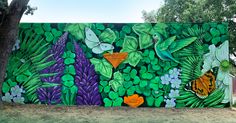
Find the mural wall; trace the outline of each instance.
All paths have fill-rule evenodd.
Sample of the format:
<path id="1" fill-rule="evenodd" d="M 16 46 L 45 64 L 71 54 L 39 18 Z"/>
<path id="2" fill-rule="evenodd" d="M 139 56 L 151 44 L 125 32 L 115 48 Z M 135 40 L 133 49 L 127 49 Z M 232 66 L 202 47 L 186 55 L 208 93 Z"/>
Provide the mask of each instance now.
<path id="1" fill-rule="evenodd" d="M 20 23 L 19 39 L 16 43 L 8 63 L 5 81 L 2 90 L 4 95 L 1 99 L 8 102 L 21 103 L 28 103 L 58 105 L 58 104 L 69 105 L 98 105 L 108 107 L 119 106 L 142 107 L 190 107 L 194 108 L 203 107 L 225 107 L 229 106 L 231 95 L 231 89 L 232 83 L 229 76 L 229 46 L 227 28 L 227 23 L 203 23 L 199 24 L 165 23 L 133 23 L 128 24 L 84 23 Z"/>

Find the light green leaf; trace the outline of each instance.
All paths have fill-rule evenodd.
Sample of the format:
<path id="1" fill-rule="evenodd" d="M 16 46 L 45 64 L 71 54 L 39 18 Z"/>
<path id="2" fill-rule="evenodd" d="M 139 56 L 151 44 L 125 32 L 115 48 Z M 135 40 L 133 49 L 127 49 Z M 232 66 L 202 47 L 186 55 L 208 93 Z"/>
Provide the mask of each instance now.
<path id="1" fill-rule="evenodd" d="M 158 49 L 159 48 L 162 50 L 167 50 L 171 44 L 175 41 L 176 37 L 177 36 L 173 36 L 167 39 L 163 42 L 158 45 Z M 175 45 L 176 45 L 176 44 L 175 43 Z"/>
<path id="2" fill-rule="evenodd" d="M 139 37 L 139 45 L 140 49 L 144 49 L 147 48 L 153 44 L 152 38 L 151 35 L 147 34 L 140 34 Z"/>
<path id="3" fill-rule="evenodd" d="M 123 49 L 119 52 L 129 52 L 127 53 L 131 52 L 136 51 L 138 47 L 138 42 L 136 38 L 132 36 L 127 36 L 124 38 Z"/>
<path id="4" fill-rule="evenodd" d="M 67 24 L 64 30 L 64 31 L 68 31 L 69 32 L 78 40 L 83 40 L 85 37 L 85 32 L 84 34 L 85 27 L 89 27 L 90 29 L 91 25 L 91 24 L 82 23 L 84 24 L 79 23 L 81 24 Z"/>
<path id="5" fill-rule="evenodd" d="M 119 71 L 115 72 L 114 75 L 113 80 L 109 81 L 109 84 L 115 92 L 117 92 L 119 87 L 123 85 L 124 79 L 122 75 Z"/>
<path id="6" fill-rule="evenodd" d="M 173 47 L 173 50 L 169 51 L 172 53 L 177 51 L 189 45 L 194 42 L 197 38 L 198 37 L 193 37 L 189 38 L 182 39 L 175 41 L 177 43 L 172 45 L 176 45 L 174 49 Z"/>
<path id="7" fill-rule="evenodd" d="M 151 23 L 143 23 L 141 24 L 135 24 L 133 27 L 134 32 L 139 35 L 139 34 L 143 33 L 147 33 L 151 30 L 152 26 Z"/>
<path id="8" fill-rule="evenodd" d="M 113 32 L 115 31 L 113 31 L 109 28 L 106 29 L 101 33 L 100 37 L 99 37 L 101 41 L 106 42 L 111 44 L 115 41 L 116 37 L 116 34 Z"/>
<path id="9" fill-rule="evenodd" d="M 135 67 L 139 62 L 142 58 L 142 52 L 140 51 L 134 51 L 136 52 L 132 52 L 128 54 L 128 56 L 127 61 L 130 65 Z"/>
<path id="10" fill-rule="evenodd" d="M 44 88 L 51 87 L 52 87 L 60 85 L 61 84 L 47 82 L 43 82 L 42 86 L 40 86 Z"/>
<path id="11" fill-rule="evenodd" d="M 100 73 L 102 75 L 108 78 L 111 78 L 112 74 L 112 70 L 113 66 L 109 63 L 108 64 L 107 60 L 103 59 L 102 60 L 94 58 L 90 59 L 91 63 L 95 66 L 95 71 Z"/>

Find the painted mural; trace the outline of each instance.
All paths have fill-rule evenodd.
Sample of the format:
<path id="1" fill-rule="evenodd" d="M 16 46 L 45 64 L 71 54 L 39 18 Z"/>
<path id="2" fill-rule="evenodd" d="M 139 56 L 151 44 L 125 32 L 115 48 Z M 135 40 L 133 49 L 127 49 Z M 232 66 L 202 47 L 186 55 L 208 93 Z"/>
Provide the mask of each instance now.
<path id="1" fill-rule="evenodd" d="M 30 104 L 29 103 L 39 104 L 60 105 L 96 105 L 108 107 L 122 106 L 139 107 L 161 107 L 172 108 L 189 107 L 193 108 L 208 107 L 225 107 L 229 106 L 231 95 L 231 88 L 232 84 L 229 75 L 229 46 L 227 28 L 227 23 L 214 23 L 209 23 L 135 23 L 123 24 L 101 23 L 24 23 L 20 24 L 19 38 L 16 42 L 8 64 L 5 80 L 2 90 L 4 95 L 1 99 L 7 102 Z"/>

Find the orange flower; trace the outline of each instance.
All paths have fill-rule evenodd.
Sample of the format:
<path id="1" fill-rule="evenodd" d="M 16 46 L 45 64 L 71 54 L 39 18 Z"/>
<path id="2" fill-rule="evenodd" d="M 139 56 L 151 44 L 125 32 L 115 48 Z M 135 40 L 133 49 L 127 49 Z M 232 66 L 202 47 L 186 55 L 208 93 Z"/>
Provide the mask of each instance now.
<path id="1" fill-rule="evenodd" d="M 134 95 L 126 97 L 125 95 L 124 99 L 124 103 L 128 105 L 133 108 L 135 108 L 139 106 L 144 103 L 144 101 L 143 97 L 139 96 L 138 94 L 134 94 Z"/>
<path id="2" fill-rule="evenodd" d="M 127 58 L 128 54 L 127 52 L 124 52 L 120 53 L 115 53 L 109 54 L 111 53 L 106 53 L 103 55 L 105 59 L 106 59 L 112 64 L 114 68 L 118 67 L 120 63 L 121 63 Z"/>

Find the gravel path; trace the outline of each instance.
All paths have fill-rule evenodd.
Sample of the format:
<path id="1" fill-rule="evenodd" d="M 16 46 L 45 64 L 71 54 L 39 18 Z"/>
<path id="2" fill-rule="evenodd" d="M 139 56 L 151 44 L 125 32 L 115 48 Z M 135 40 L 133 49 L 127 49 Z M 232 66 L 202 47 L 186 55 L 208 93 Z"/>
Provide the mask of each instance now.
<path id="1" fill-rule="evenodd" d="M 197 109 L 185 109 L 187 108 L 179 109 L 152 108 L 138 108 L 134 109 L 126 107 L 109 108 L 99 107 L 79 107 L 73 106 L 69 107 L 59 106 L 32 105 L 16 105 L 6 104 L 0 106 L 0 123 L 55 123 L 53 122 L 60 123 L 74 123 L 81 122 L 90 123 L 88 122 L 94 123 L 98 122 L 113 123 L 113 122 L 118 123 L 146 123 L 144 122 L 153 123 L 162 123 L 160 122 L 169 123 L 236 123 L 236 111 L 228 108 L 220 109 L 209 108 Z"/>

